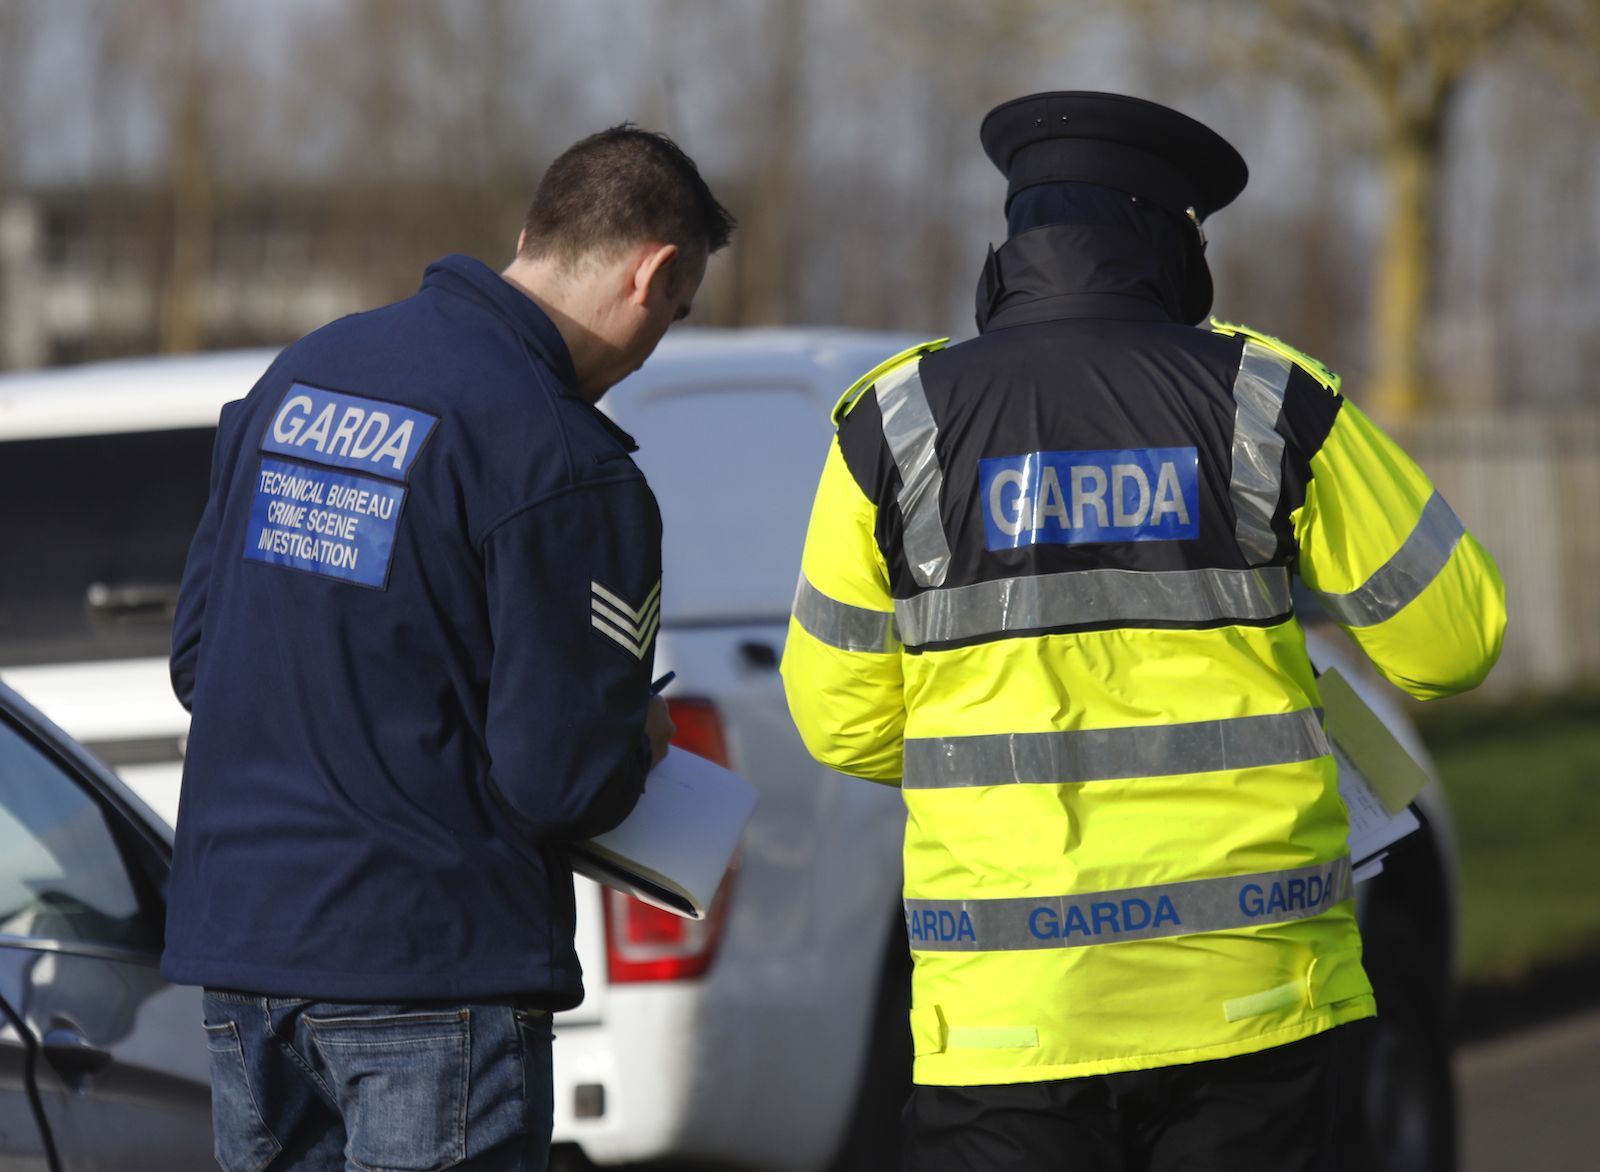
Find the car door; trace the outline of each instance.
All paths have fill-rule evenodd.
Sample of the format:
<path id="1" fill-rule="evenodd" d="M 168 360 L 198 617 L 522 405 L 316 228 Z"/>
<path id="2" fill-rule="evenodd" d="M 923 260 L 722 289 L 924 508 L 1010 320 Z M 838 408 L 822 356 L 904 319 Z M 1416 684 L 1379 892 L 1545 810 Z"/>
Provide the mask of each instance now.
<path id="1" fill-rule="evenodd" d="M 11 1009 L 36 1057 L 25 1067 L 61 1172 L 201 1169 L 211 1166 L 209 1086 L 198 991 L 173 987 L 160 978 L 158 966 L 163 930 L 161 889 L 167 864 L 160 840 L 117 795 L 115 782 L 98 775 L 52 728 L 0 689 L 0 873 L 0 997 Z"/>
<path id="2" fill-rule="evenodd" d="M 37 1053 L 19 1018 L 9 1005 L 0 1000 L 0 1166 L 11 1172 L 48 1172 L 53 1167 L 49 1159 L 33 1090 L 32 1068 Z"/>

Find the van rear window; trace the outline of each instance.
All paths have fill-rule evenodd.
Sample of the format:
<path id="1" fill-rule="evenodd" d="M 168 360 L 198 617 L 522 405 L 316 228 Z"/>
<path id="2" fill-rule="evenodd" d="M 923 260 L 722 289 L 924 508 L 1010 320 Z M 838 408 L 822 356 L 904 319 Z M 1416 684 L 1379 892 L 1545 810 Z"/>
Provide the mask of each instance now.
<path id="1" fill-rule="evenodd" d="M 215 428 L 174 430 L 0 441 L 0 666 L 167 655 L 173 607 L 190 541 L 206 501 Z"/>
<path id="2" fill-rule="evenodd" d="M 632 401 L 619 402 L 619 421 L 642 445 L 636 457 L 659 501 L 664 523 L 663 621 L 668 625 L 788 620 L 811 503 L 831 435 L 826 406 L 813 399 L 804 384 L 713 384 L 663 385 Z"/>

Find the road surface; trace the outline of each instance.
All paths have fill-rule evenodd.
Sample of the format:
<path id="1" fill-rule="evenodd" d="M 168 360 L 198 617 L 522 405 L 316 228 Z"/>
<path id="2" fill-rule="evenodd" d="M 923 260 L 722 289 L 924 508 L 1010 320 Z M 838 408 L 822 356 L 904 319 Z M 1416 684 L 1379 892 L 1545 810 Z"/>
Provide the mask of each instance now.
<path id="1" fill-rule="evenodd" d="M 1458 1052 L 1457 1067 L 1461 1150 L 1458 1172 L 1595 1172 L 1600 1169 L 1600 1011 L 1590 1010 L 1507 1037 L 1473 1045 Z"/>

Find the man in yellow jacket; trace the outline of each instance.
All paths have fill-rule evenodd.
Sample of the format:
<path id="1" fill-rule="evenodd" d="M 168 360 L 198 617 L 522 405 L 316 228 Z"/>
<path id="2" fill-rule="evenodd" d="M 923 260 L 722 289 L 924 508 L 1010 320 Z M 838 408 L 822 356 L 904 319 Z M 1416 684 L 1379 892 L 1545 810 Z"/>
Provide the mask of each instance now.
<path id="1" fill-rule="evenodd" d="M 906 804 L 905 915 L 915 966 L 912 1019 L 915 1091 L 905 1114 L 910 1168 L 1321 1169 L 1334 1121 L 1337 1027 L 1375 1013 L 1354 914 L 1345 811 L 1289 583 L 1296 573 L 1390 681 L 1424 700 L 1474 687 L 1497 659 L 1504 625 L 1503 587 L 1492 561 L 1412 461 L 1341 394 L 1338 379 L 1311 358 L 1242 326 L 1198 328 L 1212 302 L 1200 221 L 1238 196 L 1248 174 L 1238 152 L 1206 126 L 1151 102 L 1106 94 L 1048 93 L 1004 103 L 985 118 L 981 141 L 1008 181 L 1008 242 L 988 258 L 978 292 L 978 338 L 949 348 L 933 342 L 886 361 L 846 393 L 813 510 L 783 669 L 792 714 L 812 754 L 841 772 L 902 787 Z"/>

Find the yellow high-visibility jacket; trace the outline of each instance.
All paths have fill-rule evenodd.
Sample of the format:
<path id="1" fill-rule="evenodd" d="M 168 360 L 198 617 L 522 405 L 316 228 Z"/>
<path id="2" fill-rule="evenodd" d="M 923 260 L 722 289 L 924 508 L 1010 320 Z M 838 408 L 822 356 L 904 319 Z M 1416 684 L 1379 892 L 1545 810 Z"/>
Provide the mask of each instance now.
<path id="1" fill-rule="evenodd" d="M 845 394 L 816 497 L 782 669 L 792 716 L 816 759 L 847 774 L 902 787 L 906 806 L 905 911 L 913 958 L 914 1079 L 921 1084 L 970 1085 L 1057 1079 L 1226 1057 L 1292 1041 L 1375 1012 L 1354 915 L 1345 812 L 1289 582 L 1296 573 L 1390 681 L 1424 700 L 1475 686 L 1498 657 L 1505 620 L 1503 586 L 1492 560 L 1406 455 L 1340 393 L 1338 380 L 1313 360 L 1243 326 L 1196 330 L 1148 313 L 1117 321 L 1066 311 L 943 349 L 936 342 L 888 360 Z"/>

